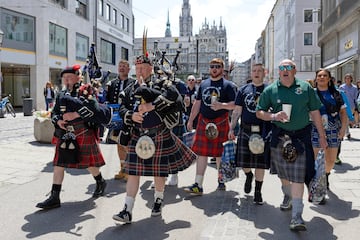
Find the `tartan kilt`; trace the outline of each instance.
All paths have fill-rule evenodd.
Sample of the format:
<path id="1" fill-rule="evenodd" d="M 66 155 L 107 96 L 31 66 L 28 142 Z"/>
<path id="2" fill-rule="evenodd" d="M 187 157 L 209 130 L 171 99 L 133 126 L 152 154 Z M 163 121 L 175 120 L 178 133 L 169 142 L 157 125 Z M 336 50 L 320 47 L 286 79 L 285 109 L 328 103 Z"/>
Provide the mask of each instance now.
<path id="1" fill-rule="evenodd" d="M 200 156 L 221 157 L 223 150 L 223 142 L 228 141 L 229 123 L 228 112 L 222 116 L 214 119 L 207 119 L 202 116 L 202 114 L 199 114 L 198 124 L 196 130 L 194 141 L 194 145 L 193 145 L 192 149 L 196 154 Z M 211 140 L 206 137 L 205 132 L 205 126 L 210 122 L 214 123 L 217 127 L 219 134 L 217 138 Z"/>
<path id="2" fill-rule="evenodd" d="M 140 136 L 135 130 L 134 132 L 128 146 L 128 153 L 124 165 L 125 173 L 138 176 L 149 176 L 166 177 L 170 174 L 174 174 L 187 168 L 197 159 L 197 155 L 167 128 L 164 127 L 156 133 L 147 135 L 154 141 L 155 147 L 155 151 L 154 156 L 148 159 L 143 159 L 137 156 L 135 149 L 136 144 Z"/>
<path id="3" fill-rule="evenodd" d="M 249 139 L 251 135 L 251 132 L 248 132 L 243 129 L 240 129 L 240 131 L 239 135 L 237 139 L 236 156 L 236 166 L 239 167 L 246 168 L 250 168 L 269 169 L 270 167 L 270 145 L 269 141 L 265 141 L 264 153 L 262 154 L 254 154 L 250 151 L 248 143 L 249 143 Z"/>
<path id="4" fill-rule="evenodd" d="M 292 182 L 301 183 L 305 183 L 306 167 L 306 151 L 299 155 L 298 153 L 296 160 L 294 162 L 290 162 L 290 163 L 284 160 L 282 156 L 282 147 L 284 143 L 284 141 L 280 139 L 278 145 L 275 147 L 271 147 L 271 163 L 270 172 L 272 173 L 276 173 L 280 179 L 286 179 Z"/>
<path id="5" fill-rule="evenodd" d="M 178 125 L 172 128 L 172 132 L 179 138 L 181 139 L 179 140 L 183 140 L 183 134 L 186 133 L 185 125 L 183 124 L 179 124 L 181 125 Z"/>
<path id="6" fill-rule="evenodd" d="M 60 141 L 56 141 L 56 145 L 55 154 L 53 161 L 53 165 L 68 168 L 75 168 L 82 169 L 90 167 L 100 167 L 105 165 L 105 161 L 99 146 L 99 140 L 98 133 L 97 129 L 92 129 L 86 128 L 83 121 L 79 121 L 81 122 L 71 123 L 74 127 L 75 131 L 76 139 L 79 145 L 79 163 L 75 164 L 58 163 Z"/>

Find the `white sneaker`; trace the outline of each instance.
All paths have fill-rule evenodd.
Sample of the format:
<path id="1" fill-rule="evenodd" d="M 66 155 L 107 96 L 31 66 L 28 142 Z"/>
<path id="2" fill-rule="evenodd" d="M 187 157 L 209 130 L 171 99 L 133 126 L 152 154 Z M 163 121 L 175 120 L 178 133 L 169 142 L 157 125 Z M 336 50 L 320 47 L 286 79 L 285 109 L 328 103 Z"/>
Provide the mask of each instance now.
<path id="1" fill-rule="evenodd" d="M 175 186 L 178 185 L 178 175 L 176 174 L 171 174 L 166 184 L 167 185 L 171 186 Z"/>

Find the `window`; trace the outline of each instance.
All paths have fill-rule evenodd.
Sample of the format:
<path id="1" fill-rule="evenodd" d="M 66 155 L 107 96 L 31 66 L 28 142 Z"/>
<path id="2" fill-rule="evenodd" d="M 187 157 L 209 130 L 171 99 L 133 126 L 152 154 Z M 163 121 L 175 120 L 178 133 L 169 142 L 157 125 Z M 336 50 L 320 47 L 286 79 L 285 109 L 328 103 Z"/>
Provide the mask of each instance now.
<path id="1" fill-rule="evenodd" d="M 114 9 L 112 11 L 112 23 L 116 25 L 117 23 L 117 11 L 118 10 Z"/>
<path id="2" fill-rule="evenodd" d="M 64 28 L 60 26 L 50 23 L 49 28 L 49 50 L 50 54 L 52 54 L 60 56 L 67 56 L 67 30 Z"/>
<path id="3" fill-rule="evenodd" d="M 309 72 L 312 71 L 312 55 L 302 55 L 301 58 L 301 71 Z"/>
<path id="4" fill-rule="evenodd" d="M 77 33 L 76 34 L 76 60 L 83 61 L 85 61 L 88 56 L 89 48 L 89 38 L 81 34 Z"/>
<path id="5" fill-rule="evenodd" d="M 100 58 L 102 62 L 115 65 L 115 44 L 110 42 L 103 39 L 101 39 L 101 54 Z"/>
<path id="6" fill-rule="evenodd" d="M 125 17 L 122 13 L 121 15 L 121 28 L 124 29 L 125 29 Z"/>
<path id="7" fill-rule="evenodd" d="M 49 0 L 52 2 L 56 4 L 61 6 L 61 7 L 65 8 L 65 0 Z"/>
<path id="8" fill-rule="evenodd" d="M 87 19 L 87 2 L 84 0 L 77 0 L 76 10 L 76 14 L 83 17 L 83 18 Z"/>
<path id="9" fill-rule="evenodd" d="M 129 60 L 129 50 L 127 48 L 121 47 L 121 59 Z"/>
<path id="10" fill-rule="evenodd" d="M 106 20 L 109 20 L 110 22 L 110 9 L 111 9 L 109 4 L 106 4 L 105 15 Z"/>
<path id="11" fill-rule="evenodd" d="M 104 16 L 104 11 L 103 7 L 104 5 L 103 4 L 103 0 L 99 0 L 99 2 L 98 9 L 99 7 L 98 12 L 100 16 Z"/>
<path id="12" fill-rule="evenodd" d="M 321 66 L 321 56 L 322 55 L 318 54 L 316 55 L 315 56 L 315 70 L 319 69 Z"/>
<path id="13" fill-rule="evenodd" d="M 304 33 L 304 45 L 313 45 L 312 33 Z"/>
<path id="14" fill-rule="evenodd" d="M 130 30 L 130 22 L 128 18 L 126 18 L 126 32 L 129 32 Z"/>
<path id="15" fill-rule="evenodd" d="M 304 10 L 304 22 L 313 22 L 313 11 L 312 9 L 310 10 Z"/>
<path id="16" fill-rule="evenodd" d="M 2 29 L 4 33 L 4 38 L 10 41 L 11 47 L 16 46 L 17 49 L 29 49 L 24 46 L 26 45 L 32 49 L 30 50 L 34 50 L 35 42 L 34 37 L 35 39 L 34 33 L 35 29 L 34 18 L 25 15 L 0 9 L 0 29 Z M 21 48 L 20 45 L 24 45 Z"/>

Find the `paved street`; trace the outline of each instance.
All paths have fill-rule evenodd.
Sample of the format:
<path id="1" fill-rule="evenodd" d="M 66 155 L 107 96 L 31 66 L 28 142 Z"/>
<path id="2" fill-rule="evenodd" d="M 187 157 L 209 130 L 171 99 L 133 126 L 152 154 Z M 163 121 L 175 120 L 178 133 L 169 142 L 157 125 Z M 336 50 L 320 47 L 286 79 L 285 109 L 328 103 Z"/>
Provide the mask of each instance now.
<path id="1" fill-rule="evenodd" d="M 95 200 L 91 198 L 95 185 L 94 179 L 83 170 L 71 170 L 66 173 L 61 194 L 62 207 L 49 211 L 39 211 L 35 207 L 36 203 L 45 199 L 51 188 L 52 176 L 52 160 L 54 149 L 53 145 L 37 143 L 33 136 L 33 117 L 18 113 L 16 119 L 9 116 L 0 119 L 0 233 L 1 240 L 42 239 L 97 239 L 101 240 L 110 239 L 185 239 L 189 240 L 234 239 L 353 239 L 360 234 L 360 168 L 360 129 L 351 129 L 352 139 L 343 141 L 341 156 L 343 164 L 335 168 L 330 176 L 330 198 L 326 205 L 321 206 L 308 203 L 304 195 L 304 218 L 308 228 L 308 232 L 294 233 L 288 229 L 291 213 L 280 211 L 279 207 L 282 197 L 279 181 L 276 176 L 267 174 L 263 187 L 263 197 L 266 202 L 262 207 L 253 204 L 253 191 L 248 195 L 243 193 L 244 174 L 240 173 L 240 178 L 227 184 L 227 192 L 216 192 L 216 172 L 213 165 L 209 164 L 205 179 L 203 196 L 190 196 L 183 191 L 184 187 L 193 183 L 195 172 L 195 165 L 180 173 L 178 187 L 166 187 L 165 204 L 161 217 L 150 217 L 154 191 L 150 188 L 151 178 L 142 178 L 133 213 L 133 223 L 129 225 L 116 225 L 111 216 L 121 210 L 125 195 L 125 182 L 112 180 L 119 167 L 115 145 L 100 144 L 108 165 L 102 167 L 102 172 L 108 183 L 106 196 Z"/>

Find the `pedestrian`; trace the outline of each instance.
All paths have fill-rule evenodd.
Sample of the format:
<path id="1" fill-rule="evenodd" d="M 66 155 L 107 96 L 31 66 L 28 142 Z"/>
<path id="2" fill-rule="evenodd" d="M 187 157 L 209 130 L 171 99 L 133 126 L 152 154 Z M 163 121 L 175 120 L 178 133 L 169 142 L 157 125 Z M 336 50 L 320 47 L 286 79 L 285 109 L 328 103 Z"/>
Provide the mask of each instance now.
<path id="1" fill-rule="evenodd" d="M 193 150 L 199 157 L 196 163 L 196 170 L 195 183 L 192 185 L 185 188 L 185 191 L 193 194 L 202 195 L 203 193 L 203 184 L 205 172 L 207 167 L 208 157 L 215 157 L 217 169 L 219 169 L 223 148 L 222 144 L 228 140 L 229 124 L 229 111 L 233 109 L 236 91 L 232 82 L 223 78 L 224 61 L 219 58 L 213 58 L 209 64 L 209 69 L 210 77 L 207 79 L 202 81 L 193 106 L 191 112 L 187 126 L 188 132 L 193 129 L 193 122 L 196 116 L 198 116 L 198 123 L 196 127 L 196 131 L 194 141 Z M 218 173 L 218 190 L 226 190 L 226 186 Z"/>
<path id="2" fill-rule="evenodd" d="M 50 209 L 60 207 L 60 193 L 64 176 L 64 172 L 65 168 L 87 169 L 92 175 L 96 182 L 96 188 L 92 196 L 96 198 L 103 195 L 107 184 L 100 171 L 100 167 L 106 164 L 99 146 L 98 124 L 110 122 L 111 112 L 108 108 L 98 104 L 91 90 L 92 89 L 90 85 L 81 86 L 81 74 L 80 65 L 74 65 L 65 69 L 61 73 L 62 81 L 64 88 L 58 95 L 56 101 L 52 114 L 52 122 L 55 126 L 56 145 L 55 154 L 53 161 L 53 182 L 50 197 L 44 201 L 37 204 L 36 207 L 44 209 Z"/>
<path id="3" fill-rule="evenodd" d="M 186 110 L 185 113 L 186 122 L 186 126 L 190 115 L 193 104 L 194 104 L 197 93 L 196 84 L 196 79 L 194 75 L 189 75 L 187 78 L 187 83 L 186 81 L 187 87 L 187 93 L 184 98 L 184 102 Z M 197 123 L 197 118 L 199 117 L 196 117 L 193 122 L 193 129 L 196 129 Z"/>
<path id="4" fill-rule="evenodd" d="M 55 97 L 55 93 L 54 88 L 51 82 L 49 80 L 46 84 L 44 89 L 43 92 L 45 99 L 46 111 L 47 111 L 53 107 Z"/>
<path id="5" fill-rule="evenodd" d="M 151 79 L 153 70 L 151 60 L 145 55 L 137 57 L 136 64 L 137 83 L 133 87 L 126 90 L 123 97 L 120 109 L 120 113 L 129 132 L 128 152 L 124 166 L 125 171 L 128 175 L 125 201 L 123 210 L 113 216 L 113 219 L 119 222 L 131 223 L 134 204 L 139 187 L 140 176 L 153 176 L 155 184 L 154 202 L 151 213 L 152 217 L 161 215 L 164 198 L 165 178 L 170 174 L 174 174 L 189 167 L 197 157 L 184 143 L 171 132 L 171 128 L 178 124 L 181 110 L 183 106 L 181 98 L 178 92 L 168 79 L 160 82 L 155 85 Z M 122 138 L 122 131 L 119 136 Z"/>
<path id="6" fill-rule="evenodd" d="M 270 85 L 266 87 L 260 97 L 256 110 L 256 116 L 261 119 L 267 121 L 272 121 L 271 156 L 271 172 L 276 172 L 281 181 L 284 198 L 280 208 L 282 210 L 290 210 L 292 207 L 292 216 L 289 228 L 295 231 L 302 231 L 306 230 L 306 226 L 302 216 L 304 203 L 303 203 L 304 183 L 308 185 L 315 174 L 314 165 L 314 154 L 311 142 L 311 133 L 312 125 L 309 118 L 309 114 L 319 133 L 319 138 L 320 147 L 325 149 L 327 144 L 319 110 L 322 105 L 311 85 L 304 81 L 295 78 L 296 70 L 296 65 L 292 60 L 287 59 L 280 61 L 279 68 L 279 79 L 275 81 Z"/>
<path id="7" fill-rule="evenodd" d="M 254 204 L 263 205 L 263 200 L 261 190 L 263 184 L 265 169 L 269 169 L 270 165 L 270 153 L 269 136 L 271 127 L 269 122 L 256 118 L 256 106 L 260 95 L 263 91 L 265 87 L 263 80 L 265 76 L 264 68 L 262 64 L 253 64 L 251 72 L 252 81 L 249 83 L 243 86 L 238 90 L 235 101 L 235 107 L 232 113 L 229 135 L 229 139 L 235 140 L 236 135 L 234 132 L 240 117 L 241 117 L 240 131 L 237 138 L 236 166 L 242 168 L 246 176 L 246 180 L 244 184 L 244 192 L 248 194 L 251 192 L 254 173 L 252 173 L 251 168 L 255 168 L 255 179 Z"/>
<path id="8" fill-rule="evenodd" d="M 323 126 L 325 130 L 328 146 L 325 150 L 325 168 L 327 184 L 327 189 L 329 189 L 329 175 L 335 164 L 337 154 L 341 141 L 345 135 L 346 129 L 348 124 L 348 120 L 346 110 L 346 105 L 345 105 L 340 92 L 336 89 L 334 83 L 331 79 L 331 74 L 329 70 L 320 68 L 316 72 L 316 79 L 315 81 L 316 91 L 322 104 L 320 111 Z M 319 134 L 315 126 L 313 126 L 312 133 L 312 143 L 316 157 L 321 148 L 319 140 Z M 321 202 L 321 204 L 325 204 L 325 197 Z"/>
<path id="9" fill-rule="evenodd" d="M 344 75 L 344 83 L 338 88 L 343 91 L 344 91 L 345 95 L 346 95 L 349 102 L 352 114 L 354 117 L 355 111 L 355 106 L 357 98 L 358 91 L 356 86 L 351 82 L 353 82 L 353 78 L 352 74 L 348 73 Z M 353 127 L 355 119 L 357 118 L 354 118 L 354 121 L 351 121 L 349 122 L 347 130 L 346 135 L 348 139 L 351 139 L 351 135 L 349 127 Z"/>
<path id="10" fill-rule="evenodd" d="M 118 64 L 118 76 L 107 83 L 106 101 L 110 104 L 121 104 L 121 100 L 120 93 L 128 86 L 135 84 L 135 79 L 129 77 L 130 68 L 130 64 L 127 60 L 121 59 Z M 127 180 L 127 175 L 124 171 L 123 167 L 127 152 L 126 146 L 117 141 L 117 151 L 120 163 L 120 169 L 118 173 L 113 177 L 117 180 L 124 179 L 122 180 Z M 121 125 L 117 124 L 109 129 L 109 135 L 117 138 L 119 136 Z M 114 111 L 118 111 L 118 109 Z"/>

